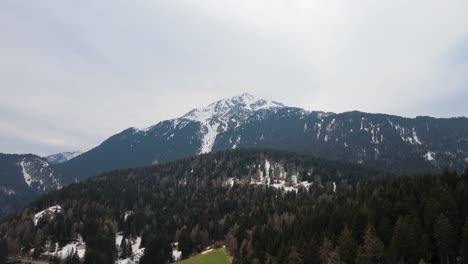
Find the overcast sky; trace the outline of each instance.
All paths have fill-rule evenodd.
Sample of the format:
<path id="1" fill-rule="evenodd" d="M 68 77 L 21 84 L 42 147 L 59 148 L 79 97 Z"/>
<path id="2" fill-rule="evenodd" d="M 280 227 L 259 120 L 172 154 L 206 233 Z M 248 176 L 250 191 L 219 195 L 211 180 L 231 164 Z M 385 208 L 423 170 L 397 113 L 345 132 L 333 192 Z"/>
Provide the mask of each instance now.
<path id="1" fill-rule="evenodd" d="M 245 92 L 264 98 L 307 109 L 340 112 L 352 110 L 387 113 L 407 116 L 428 115 L 440 117 L 468 116 L 468 1 L 464 0 L 347 0 L 339 1 L 283 0 L 187 1 L 171 0 L 163 1 L 73 0 L 37 1 L 1 0 L 0 6 L 0 152 L 48 154 L 61 151 L 92 148 L 111 135 L 129 127 L 147 127 L 165 119 L 177 117 L 193 108 L 206 105 L 213 101 Z"/>

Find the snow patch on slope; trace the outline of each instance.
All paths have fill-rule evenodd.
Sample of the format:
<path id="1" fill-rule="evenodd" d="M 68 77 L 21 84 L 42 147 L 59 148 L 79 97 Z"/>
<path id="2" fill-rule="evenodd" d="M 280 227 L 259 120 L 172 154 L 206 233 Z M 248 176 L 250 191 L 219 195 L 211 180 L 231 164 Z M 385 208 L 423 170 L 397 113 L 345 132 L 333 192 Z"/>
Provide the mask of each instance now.
<path id="1" fill-rule="evenodd" d="M 435 159 L 435 153 L 431 151 L 429 151 L 423 156 L 425 160 L 430 161 L 434 161 Z"/>
<path id="2" fill-rule="evenodd" d="M 57 214 L 59 214 L 62 210 L 61 206 L 60 205 L 56 205 L 50 207 L 35 214 L 33 220 L 34 222 L 35 227 L 41 218 L 42 219 L 45 216 L 49 215 L 52 217 Z"/>
<path id="3" fill-rule="evenodd" d="M 29 187 L 31 187 L 32 179 L 31 175 L 28 173 L 25 167 L 25 162 L 23 159 L 20 163 L 20 164 L 22 171 L 23 176 L 26 183 Z"/>
<path id="4" fill-rule="evenodd" d="M 73 241 L 64 246 L 57 254 L 59 258 L 64 259 L 68 256 L 74 252 L 78 252 L 77 253 L 80 259 L 84 258 L 85 253 L 86 249 L 86 244 L 83 242 Z"/>

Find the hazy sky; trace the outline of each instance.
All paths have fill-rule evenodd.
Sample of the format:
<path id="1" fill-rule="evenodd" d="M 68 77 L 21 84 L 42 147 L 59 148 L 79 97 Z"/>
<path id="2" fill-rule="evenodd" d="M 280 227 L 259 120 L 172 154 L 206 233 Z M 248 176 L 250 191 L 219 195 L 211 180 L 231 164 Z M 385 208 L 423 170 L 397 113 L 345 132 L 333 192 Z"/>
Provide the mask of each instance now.
<path id="1" fill-rule="evenodd" d="M 0 152 L 48 154 L 61 151 L 91 148 L 111 135 L 131 126 L 146 127 L 162 120 L 179 116 L 193 108 L 206 105 L 215 100 L 246 92 L 261 98 L 270 99 L 307 109 L 340 112 L 354 110 L 391 113 L 405 116 L 428 115 L 440 117 L 468 116 L 468 0 L 341 0 L 305 1 L 293 0 L 178 1 L 59 0 L 51 1 L 1 0 L 0 6 Z"/>

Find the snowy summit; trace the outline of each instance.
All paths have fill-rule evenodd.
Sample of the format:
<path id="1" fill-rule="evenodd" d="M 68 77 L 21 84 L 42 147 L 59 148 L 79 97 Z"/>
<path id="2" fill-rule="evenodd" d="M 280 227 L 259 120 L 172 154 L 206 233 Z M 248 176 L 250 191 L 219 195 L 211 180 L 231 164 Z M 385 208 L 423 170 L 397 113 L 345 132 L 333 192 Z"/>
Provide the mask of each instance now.
<path id="1" fill-rule="evenodd" d="M 285 106 L 281 103 L 257 98 L 247 93 L 243 93 L 243 94 L 214 102 L 206 107 L 194 109 L 180 118 L 201 122 L 200 123 L 202 128 L 200 132 L 202 135 L 202 145 L 200 149 L 200 153 L 207 153 L 211 151 L 217 134 L 227 131 L 229 129 L 234 129 L 240 125 L 254 112 L 263 109 L 281 108 Z"/>

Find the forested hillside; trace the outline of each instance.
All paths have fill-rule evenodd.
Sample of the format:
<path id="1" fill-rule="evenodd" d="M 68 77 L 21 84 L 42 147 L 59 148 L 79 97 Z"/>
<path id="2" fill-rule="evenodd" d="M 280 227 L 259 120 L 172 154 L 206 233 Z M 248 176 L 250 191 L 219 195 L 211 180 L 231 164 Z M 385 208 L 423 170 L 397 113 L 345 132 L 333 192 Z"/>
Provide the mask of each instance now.
<path id="1" fill-rule="evenodd" d="M 152 167 L 114 171 L 45 195 L 16 216 L 0 225 L 0 247 L 11 256 L 19 254 L 45 258 L 64 247 L 73 249 L 70 258 L 81 255 L 83 263 L 112 263 L 116 260 L 144 252 L 141 263 L 166 263 L 173 260 L 173 242 L 178 242 L 178 249 L 184 258 L 214 244 L 224 245 L 234 258 L 234 263 L 346 263 L 395 263 L 401 260 L 406 263 L 454 263 L 458 257 L 467 262 L 468 253 L 468 171 L 461 175 L 447 171 L 439 175 L 424 175 L 413 177 L 386 177 L 382 174 L 359 166 L 310 158 L 291 153 L 243 150 L 214 153 Z"/>
<path id="2" fill-rule="evenodd" d="M 13 214 L 19 209 L 25 206 L 35 198 L 44 193 L 61 187 L 62 183 L 60 177 L 45 159 L 33 154 L 4 154 L 0 153 L 0 220 L 4 218 L 6 215 Z"/>
<path id="3" fill-rule="evenodd" d="M 129 128 L 108 138 L 98 146 L 68 161 L 56 165 L 63 178 L 64 183 L 72 183 L 110 170 L 146 166 L 180 159 L 208 152 L 244 148 L 273 149 L 313 155 L 327 159 L 340 160 L 401 174 L 410 174 L 430 172 L 446 167 L 461 172 L 468 164 L 468 118 L 438 118 L 426 117 L 408 118 L 390 115 L 359 112 L 332 113 L 317 111 L 308 111 L 300 108 L 284 106 L 280 103 L 256 98 L 248 94 L 241 95 L 217 101 L 205 107 L 197 108 L 178 118 L 162 121 L 146 129 Z"/>

